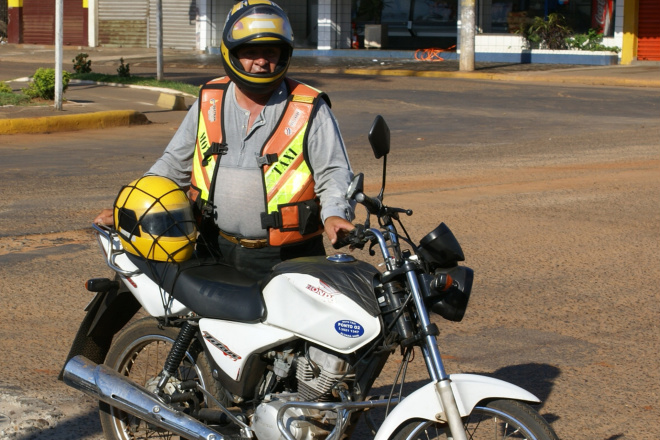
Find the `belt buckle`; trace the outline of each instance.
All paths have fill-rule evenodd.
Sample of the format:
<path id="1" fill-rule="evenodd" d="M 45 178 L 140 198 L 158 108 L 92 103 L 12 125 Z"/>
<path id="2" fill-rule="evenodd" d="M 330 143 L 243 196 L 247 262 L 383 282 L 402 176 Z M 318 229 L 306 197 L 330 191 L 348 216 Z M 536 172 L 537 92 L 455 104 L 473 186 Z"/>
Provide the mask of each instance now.
<path id="1" fill-rule="evenodd" d="M 253 249 L 259 249 L 267 246 L 267 239 L 249 239 L 239 238 L 226 233 L 221 230 L 219 232 L 221 236 L 232 243 L 236 244 L 244 248 Z"/>
<path id="2" fill-rule="evenodd" d="M 239 239 L 239 245 L 245 248 L 252 249 L 259 249 L 265 247 L 266 243 L 266 240 L 261 240 L 253 239 L 255 240 L 247 239 Z"/>

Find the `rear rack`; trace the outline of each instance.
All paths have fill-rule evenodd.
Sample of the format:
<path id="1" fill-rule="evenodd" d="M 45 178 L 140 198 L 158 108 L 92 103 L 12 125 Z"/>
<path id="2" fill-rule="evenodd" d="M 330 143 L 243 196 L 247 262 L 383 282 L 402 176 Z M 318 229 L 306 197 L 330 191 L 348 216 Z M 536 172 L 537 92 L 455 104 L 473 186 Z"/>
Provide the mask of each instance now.
<path id="1" fill-rule="evenodd" d="M 126 251 L 119 240 L 118 233 L 117 231 L 107 226 L 95 224 L 91 224 L 97 235 L 97 240 L 101 249 L 106 256 L 106 263 L 112 270 L 125 277 L 130 277 L 141 273 L 142 272 L 138 269 L 131 271 L 122 268 L 115 263 L 115 261 L 118 256 L 126 253 Z M 101 236 L 107 241 L 107 247 L 103 242 Z"/>

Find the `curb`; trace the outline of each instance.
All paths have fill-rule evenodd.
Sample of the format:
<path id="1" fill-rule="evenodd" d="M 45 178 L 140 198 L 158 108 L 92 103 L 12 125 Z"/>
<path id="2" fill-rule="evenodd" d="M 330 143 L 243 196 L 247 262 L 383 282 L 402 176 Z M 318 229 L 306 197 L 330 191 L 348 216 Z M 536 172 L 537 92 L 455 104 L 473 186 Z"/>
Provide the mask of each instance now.
<path id="1" fill-rule="evenodd" d="M 29 134 L 72 131 L 76 131 L 88 129 L 98 129 L 121 126 L 150 124 L 150 122 L 145 115 L 139 112 L 131 110 L 117 110 L 113 111 L 106 111 L 83 114 L 46 117 L 5 119 L 0 121 L 0 134 Z"/>
<path id="2" fill-rule="evenodd" d="M 507 73 L 454 72 L 420 71 L 402 69 L 398 70 L 394 69 L 388 70 L 364 69 L 321 69 L 319 73 L 340 73 L 356 75 L 387 76 L 466 79 L 502 81 L 533 82 L 557 83 L 604 86 L 640 87 L 655 88 L 660 88 L 660 80 L 646 80 L 615 78 L 608 78 L 573 76 L 567 76 L 548 74 L 543 75 Z"/>
<path id="3" fill-rule="evenodd" d="M 191 94 L 176 90 L 168 88 L 150 86 L 146 86 L 134 84 L 126 84 L 116 83 L 100 82 L 88 80 L 80 80 L 74 79 L 69 82 L 69 84 L 88 85 L 96 85 L 112 87 L 118 87 L 138 89 L 170 94 L 183 96 L 188 97 L 197 98 L 197 96 Z M 13 81 L 18 81 L 18 79 Z"/>

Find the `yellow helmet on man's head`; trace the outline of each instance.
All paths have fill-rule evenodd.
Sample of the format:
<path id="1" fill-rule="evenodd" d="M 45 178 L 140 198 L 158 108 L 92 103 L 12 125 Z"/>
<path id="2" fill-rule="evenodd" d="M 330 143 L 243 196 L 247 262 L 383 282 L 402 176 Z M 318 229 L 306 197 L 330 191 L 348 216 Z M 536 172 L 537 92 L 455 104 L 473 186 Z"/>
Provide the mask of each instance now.
<path id="1" fill-rule="evenodd" d="M 114 204 L 114 225 L 119 234 L 120 240 L 126 251 L 134 255 L 156 261 L 181 262 L 189 259 L 192 255 L 197 232 L 195 221 L 190 203 L 184 191 L 172 180 L 159 176 L 146 176 L 132 182 L 121 189 Z"/>
<path id="2" fill-rule="evenodd" d="M 285 12 L 276 4 L 269 0 L 243 0 L 235 5 L 228 14 L 224 27 L 221 45 L 221 50 L 223 66 L 226 73 L 239 87 L 249 92 L 263 94 L 271 92 L 281 83 L 288 69 L 293 49 L 294 36 L 289 20 Z M 267 74 L 253 74 L 244 70 L 237 56 L 238 49 L 247 45 L 274 45 L 280 47 L 281 51 L 280 58 L 274 71 Z"/>

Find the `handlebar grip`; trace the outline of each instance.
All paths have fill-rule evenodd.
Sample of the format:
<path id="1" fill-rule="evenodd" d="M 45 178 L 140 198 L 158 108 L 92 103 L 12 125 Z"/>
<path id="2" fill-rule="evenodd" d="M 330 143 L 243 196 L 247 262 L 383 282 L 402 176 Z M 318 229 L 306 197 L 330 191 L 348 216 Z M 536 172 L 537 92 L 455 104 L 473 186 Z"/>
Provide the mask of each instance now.
<path id="1" fill-rule="evenodd" d="M 383 206 L 381 201 L 377 198 L 373 198 L 366 195 L 360 192 L 360 193 L 356 194 L 355 199 L 356 201 L 366 207 L 366 208 L 370 213 L 378 216 Z"/>
<path id="2" fill-rule="evenodd" d="M 362 249 L 364 245 L 365 241 L 368 241 L 367 235 L 365 233 L 365 229 L 364 225 L 360 224 L 356 224 L 354 229 L 346 233 L 342 236 L 337 238 L 337 241 L 333 245 L 333 249 L 339 249 L 345 246 L 349 245 L 353 248 L 357 248 Z"/>
<path id="3" fill-rule="evenodd" d="M 350 235 L 346 234 L 346 235 L 342 237 L 338 237 L 335 243 L 333 244 L 332 245 L 334 249 L 340 249 L 350 244 L 351 244 L 351 240 Z"/>

